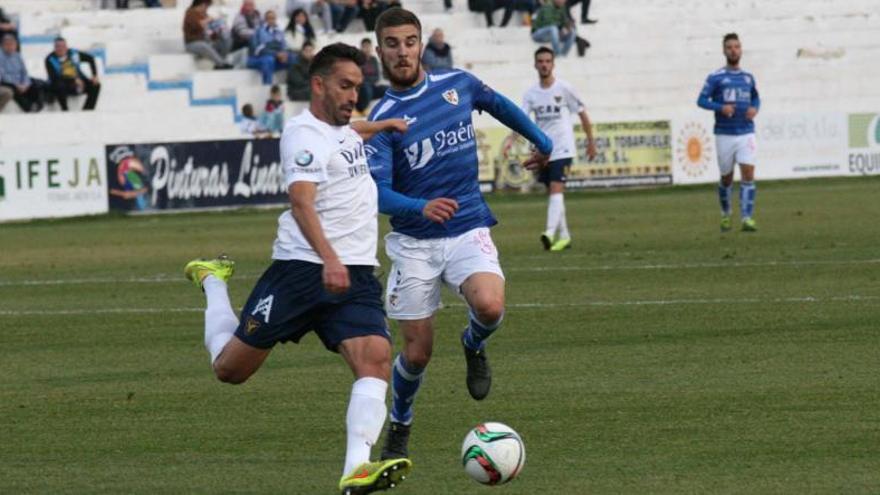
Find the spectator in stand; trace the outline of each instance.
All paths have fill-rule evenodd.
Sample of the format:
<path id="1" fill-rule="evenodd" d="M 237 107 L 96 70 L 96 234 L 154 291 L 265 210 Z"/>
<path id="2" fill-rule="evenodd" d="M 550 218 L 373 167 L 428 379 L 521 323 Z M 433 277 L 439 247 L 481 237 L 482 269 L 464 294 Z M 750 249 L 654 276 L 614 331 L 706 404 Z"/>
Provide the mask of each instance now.
<path id="1" fill-rule="evenodd" d="M 100 90 L 100 84 L 95 58 L 88 53 L 68 48 L 65 38 L 57 37 L 54 43 L 54 50 L 45 58 L 45 66 L 51 88 L 57 99 L 62 111 L 68 111 L 67 96 L 86 94 L 86 100 L 82 109 L 88 111 L 95 108 Z M 87 63 L 91 70 L 91 76 L 86 75 L 81 68 L 81 63 Z"/>
<path id="2" fill-rule="evenodd" d="M 207 12 L 213 0 L 193 0 L 191 5 L 187 10 L 184 17 L 183 27 L 185 46 L 186 51 L 200 57 L 209 58 L 215 65 L 215 69 L 231 69 L 232 65 L 228 64 L 225 59 L 230 50 L 232 43 L 231 37 L 223 24 L 221 20 L 210 19 Z"/>
<path id="3" fill-rule="evenodd" d="M 24 112 L 38 112 L 44 107 L 42 103 L 45 83 L 29 77 L 24 60 L 18 50 L 18 40 L 11 32 L 2 36 L 2 50 L 0 50 L 0 85 L 12 92 L 12 97 Z"/>
<path id="4" fill-rule="evenodd" d="M 249 48 L 252 37 L 261 24 L 261 13 L 256 9 L 255 0 L 244 0 L 239 12 L 233 21 L 232 28 L 232 52 L 248 46 Z"/>
<path id="5" fill-rule="evenodd" d="M 13 97 L 15 91 L 5 86 L 0 86 L 0 113 L 6 105 Z M 0 77 L 2 77 L 2 73 L 0 73 Z"/>
<path id="6" fill-rule="evenodd" d="M 286 31 L 290 32 L 294 43 L 300 45 L 306 42 L 313 42 L 316 38 L 315 32 L 310 22 L 309 17 L 305 10 L 301 9 L 297 9 L 291 14 Z"/>
<path id="7" fill-rule="evenodd" d="M 336 32 L 341 33 L 345 32 L 352 20 L 353 20 L 357 17 L 359 10 L 357 0 L 330 0 L 330 4 L 333 22 L 333 27 Z"/>
<path id="8" fill-rule="evenodd" d="M 11 18 L 6 16 L 3 10 L 0 6 L 0 39 L 7 34 L 11 34 L 18 40 L 18 28 L 15 22 Z"/>
<path id="9" fill-rule="evenodd" d="M 551 0 L 539 9 L 531 27 L 531 36 L 534 41 L 541 43 L 551 42 L 554 53 L 558 56 L 566 56 L 575 42 L 576 33 L 565 6 L 565 0 Z"/>
<path id="10" fill-rule="evenodd" d="M 287 78 L 287 88 L 288 98 L 292 101 L 310 101 L 310 89 L 309 66 L 315 54 L 314 44 L 308 41 L 303 44 L 298 60 L 289 67 Z"/>
<path id="11" fill-rule="evenodd" d="M 275 71 L 287 69 L 297 56 L 292 51 L 288 49 L 284 33 L 277 25 L 277 14 L 272 10 L 268 10 L 265 15 L 264 22 L 256 31 L 251 41 L 250 52 L 247 62 L 247 67 L 261 71 L 263 85 L 271 85 Z"/>
<path id="12" fill-rule="evenodd" d="M 365 62 L 361 67 L 363 79 L 355 109 L 362 113 L 367 109 L 371 101 L 382 98 L 389 87 L 380 83 L 381 71 L 379 62 L 374 53 L 372 42 L 368 37 L 361 40 L 361 50 L 365 56 Z"/>
<path id="13" fill-rule="evenodd" d="M 328 33 L 332 30 L 333 24 L 333 17 L 330 4 L 328 0 L 286 0 L 286 11 L 288 18 L 291 18 L 293 13 L 297 10 L 302 9 L 309 15 L 320 17 L 323 28 L 323 33 Z"/>
<path id="14" fill-rule="evenodd" d="M 483 12 L 488 27 L 494 27 L 494 12 L 500 9 L 504 9 L 504 14 L 500 26 L 503 27 L 507 26 L 511 19 L 514 11 L 526 12 L 529 15 L 523 18 L 527 23 L 531 15 L 538 9 L 538 0 L 469 0 L 469 10 L 475 12 Z"/>
<path id="15" fill-rule="evenodd" d="M 567 6 L 569 10 L 569 15 L 573 18 L 570 13 L 573 6 L 580 2 L 582 4 L 581 9 L 581 15 L 580 20 L 581 24 L 593 24 L 599 21 L 594 19 L 589 19 L 589 12 L 591 0 L 567 0 Z"/>
<path id="16" fill-rule="evenodd" d="M 268 130 L 272 133 L 280 135 L 283 131 L 284 123 L 284 102 L 279 85 L 273 85 L 270 91 L 270 96 L 265 105 L 264 112 L 260 116 L 260 123 Z"/>
<path id="17" fill-rule="evenodd" d="M 253 106 L 249 103 L 242 106 L 242 118 L 239 124 L 242 134 L 257 138 L 262 138 L 271 137 L 271 132 L 259 122 L 255 116 Z"/>
<path id="18" fill-rule="evenodd" d="M 365 29 L 369 32 L 373 32 L 375 28 L 376 19 L 388 6 L 386 3 L 375 0 L 359 0 L 360 12 L 359 16 L 360 16 L 364 23 Z"/>
<path id="19" fill-rule="evenodd" d="M 143 0 L 146 7 L 153 8 L 162 7 L 160 0 Z M 115 3 L 117 9 L 129 9 L 129 0 L 116 0 Z"/>
<path id="20" fill-rule="evenodd" d="M 422 59 L 422 64 L 427 72 L 437 69 L 451 69 L 453 66 L 453 59 L 450 46 L 444 40 L 444 33 L 440 28 L 436 28 L 432 33 L 425 47 Z"/>

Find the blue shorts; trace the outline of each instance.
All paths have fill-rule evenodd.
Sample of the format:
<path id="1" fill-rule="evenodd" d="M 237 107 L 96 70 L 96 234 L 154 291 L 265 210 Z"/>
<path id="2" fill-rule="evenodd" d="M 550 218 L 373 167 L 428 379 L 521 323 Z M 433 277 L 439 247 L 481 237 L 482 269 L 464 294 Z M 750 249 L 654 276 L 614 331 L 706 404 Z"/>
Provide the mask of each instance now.
<path id="1" fill-rule="evenodd" d="M 540 171 L 538 177 L 538 181 L 549 187 L 550 182 L 565 182 L 568 171 L 572 163 L 572 158 L 564 158 L 548 162 L 550 163 Z"/>
<path id="2" fill-rule="evenodd" d="M 338 346 L 346 339 L 376 334 L 390 340 L 383 307 L 381 285 L 374 275 L 372 266 L 347 266 L 351 285 L 348 291 L 343 294 L 331 294 L 324 288 L 322 280 L 323 265 L 299 260 L 275 260 L 259 279 L 240 315 L 240 322 L 235 334 L 242 341 L 257 348 L 268 349 L 280 342 L 297 342 L 310 331 L 315 331 L 327 349 L 338 353 Z"/>

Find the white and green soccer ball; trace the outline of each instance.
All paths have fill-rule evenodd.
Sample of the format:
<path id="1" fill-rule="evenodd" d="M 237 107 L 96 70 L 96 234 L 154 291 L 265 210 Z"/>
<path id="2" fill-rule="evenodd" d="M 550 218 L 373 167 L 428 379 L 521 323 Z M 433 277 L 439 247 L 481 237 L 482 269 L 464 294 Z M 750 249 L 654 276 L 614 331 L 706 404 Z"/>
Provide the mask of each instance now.
<path id="1" fill-rule="evenodd" d="M 469 431 L 465 438 L 462 446 L 461 459 L 466 473 L 477 482 L 487 485 L 499 485 L 512 480 L 521 472 L 525 461 L 525 450 L 523 441 L 517 432 L 505 424 L 494 422 L 486 422 L 478 425 Z"/>

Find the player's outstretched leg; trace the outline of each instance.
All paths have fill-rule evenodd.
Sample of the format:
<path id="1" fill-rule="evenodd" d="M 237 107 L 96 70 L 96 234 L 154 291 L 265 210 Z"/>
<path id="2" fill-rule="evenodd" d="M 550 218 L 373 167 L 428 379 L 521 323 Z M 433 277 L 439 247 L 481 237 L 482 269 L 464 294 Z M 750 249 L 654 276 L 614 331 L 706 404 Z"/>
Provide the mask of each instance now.
<path id="1" fill-rule="evenodd" d="M 464 331 L 461 339 L 467 366 L 467 376 L 466 381 L 469 393 L 476 400 L 482 400 L 488 395 L 491 388 L 492 376 L 485 348 L 486 341 L 500 326 L 503 319 L 504 309 L 504 279 L 493 273 L 476 273 L 467 279 L 462 286 L 462 292 L 471 309 L 469 325 Z"/>
<path id="2" fill-rule="evenodd" d="M 228 256 L 222 254 L 216 258 L 209 260 L 199 259 L 191 261 L 185 266 L 184 271 L 185 277 L 205 293 L 207 301 L 207 307 L 205 311 L 205 345 L 211 356 L 211 362 L 214 363 L 234 334 L 239 322 L 232 308 L 228 295 L 226 282 L 230 279 L 234 272 L 235 264 Z"/>
<path id="3" fill-rule="evenodd" d="M 361 495 L 394 488 L 405 480 L 412 468 L 412 462 L 408 459 L 403 458 L 363 463 L 341 479 L 339 485 L 341 495 Z"/>

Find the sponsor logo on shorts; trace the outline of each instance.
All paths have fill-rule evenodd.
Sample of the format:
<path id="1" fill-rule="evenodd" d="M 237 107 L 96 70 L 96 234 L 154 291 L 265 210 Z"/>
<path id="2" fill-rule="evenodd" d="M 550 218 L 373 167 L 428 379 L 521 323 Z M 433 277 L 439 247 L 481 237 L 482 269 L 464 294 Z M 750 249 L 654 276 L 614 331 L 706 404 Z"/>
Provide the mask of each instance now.
<path id="1" fill-rule="evenodd" d="M 254 309 L 251 314 L 254 315 L 260 314 L 263 315 L 264 322 L 268 324 L 269 322 L 269 317 L 274 299 L 274 295 L 270 295 L 266 297 L 259 299 Z"/>
<path id="2" fill-rule="evenodd" d="M 252 317 L 248 317 L 245 326 L 245 331 L 247 335 L 251 335 L 256 332 L 260 325 L 260 322 Z"/>

